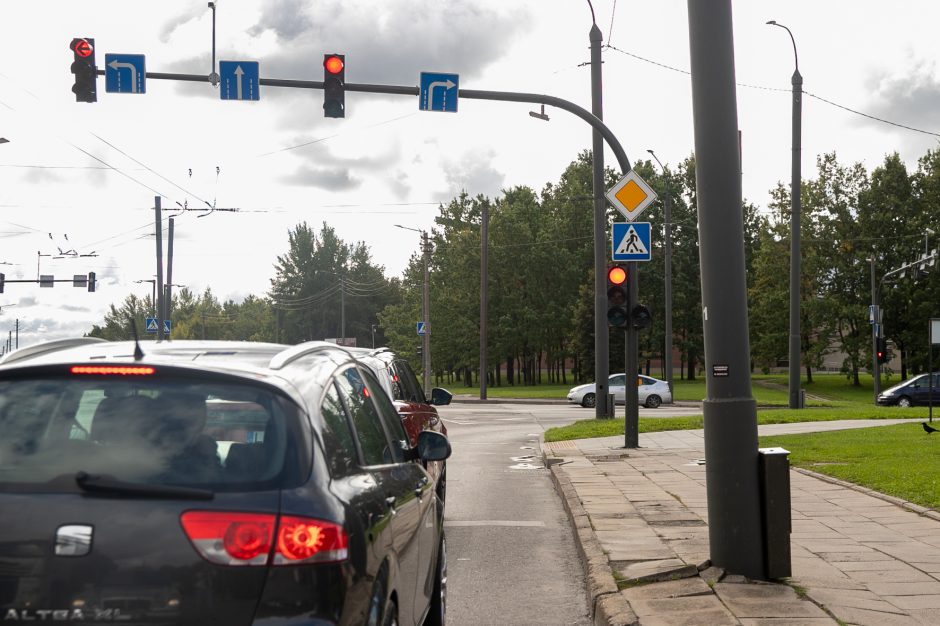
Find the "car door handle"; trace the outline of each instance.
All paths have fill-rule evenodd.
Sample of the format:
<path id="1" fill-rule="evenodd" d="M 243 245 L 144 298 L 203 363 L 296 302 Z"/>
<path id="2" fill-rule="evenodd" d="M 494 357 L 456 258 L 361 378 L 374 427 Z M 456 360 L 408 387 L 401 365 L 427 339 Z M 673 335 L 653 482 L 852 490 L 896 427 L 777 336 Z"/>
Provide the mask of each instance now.
<path id="1" fill-rule="evenodd" d="M 429 482 L 429 478 L 425 476 L 417 482 L 415 490 L 415 494 L 418 498 L 420 500 L 424 493 L 426 487 Z"/>

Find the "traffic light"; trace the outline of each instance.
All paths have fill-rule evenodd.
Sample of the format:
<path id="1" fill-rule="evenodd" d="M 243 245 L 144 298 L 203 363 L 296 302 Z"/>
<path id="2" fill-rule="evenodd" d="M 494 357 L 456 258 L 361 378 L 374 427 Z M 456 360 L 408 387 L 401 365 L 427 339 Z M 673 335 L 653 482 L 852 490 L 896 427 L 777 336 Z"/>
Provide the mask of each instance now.
<path id="1" fill-rule="evenodd" d="M 0 293 L 4 292 L 5 275 L 4 273 L 0 273 Z"/>
<path id="2" fill-rule="evenodd" d="M 323 61 L 324 73 L 324 116 L 330 118 L 345 118 L 345 56 L 338 54 L 326 54 Z"/>
<path id="3" fill-rule="evenodd" d="M 650 310 L 644 304 L 637 304 L 632 308 L 630 316 L 632 327 L 638 330 L 646 328 L 651 325 L 652 321 Z"/>
<path id="4" fill-rule="evenodd" d="M 607 294 L 608 306 L 607 317 L 609 326 L 625 328 L 629 320 L 629 314 L 626 307 L 628 302 L 627 285 L 627 269 L 620 265 L 612 265 L 607 272 Z"/>
<path id="5" fill-rule="evenodd" d="M 423 363 L 423 346 L 419 345 L 417 348 L 416 352 L 416 356 L 418 360 L 419 363 Z"/>
<path id="6" fill-rule="evenodd" d="M 76 102 L 93 103 L 97 101 L 96 92 L 97 69 L 95 63 L 94 38 L 74 38 L 70 45 L 74 59 L 70 70 L 75 76 L 75 81 L 72 90 L 75 94 Z"/>
<path id="7" fill-rule="evenodd" d="M 887 342 L 886 338 L 882 337 L 877 337 L 877 360 L 879 364 L 883 364 L 889 361 L 887 346 Z"/>
<path id="8" fill-rule="evenodd" d="M 88 272 L 88 292 L 96 292 L 96 272 Z"/>

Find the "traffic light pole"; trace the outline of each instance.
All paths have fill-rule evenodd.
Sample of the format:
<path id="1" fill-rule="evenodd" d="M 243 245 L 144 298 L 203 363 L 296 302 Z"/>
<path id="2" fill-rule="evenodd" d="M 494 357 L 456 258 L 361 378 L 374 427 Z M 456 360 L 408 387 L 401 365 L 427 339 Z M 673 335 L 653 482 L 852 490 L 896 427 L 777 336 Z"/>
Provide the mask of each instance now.
<path id="1" fill-rule="evenodd" d="M 637 384 L 638 362 L 637 354 L 638 342 L 638 333 L 631 319 L 626 328 L 625 335 L 625 448 L 638 448 L 638 425 L 639 413 Z M 632 312 L 634 308 L 638 303 L 638 264 L 630 261 L 627 265 L 628 271 L 628 305 L 627 310 Z"/>
<path id="2" fill-rule="evenodd" d="M 595 304 L 594 333 L 595 343 L 595 418 L 602 419 L 613 417 L 613 407 L 607 407 L 609 382 L 609 332 L 605 302 L 606 267 L 605 240 L 607 221 L 604 193 L 604 160 L 603 137 L 595 127 L 593 131 L 592 155 L 593 177 L 593 232 L 594 254 Z M 602 34 L 595 22 L 590 29 L 592 112 L 600 121 L 603 117 L 602 65 L 601 50 Z"/>
<path id="3" fill-rule="evenodd" d="M 583 120 L 600 132 L 617 159 L 619 165 L 624 174 L 633 168 L 622 146 L 611 130 L 597 117 L 579 105 L 564 99 L 544 94 L 482 90 L 458 89 L 458 98 L 538 104 L 548 105 L 570 112 Z M 371 93 L 393 95 L 419 96 L 420 92 L 419 87 L 392 85 L 345 83 L 345 92 Z M 322 81 L 259 78 L 259 85 L 266 86 L 323 90 L 325 85 Z M 208 83 L 210 78 L 206 75 L 153 72 L 145 72 L 146 78 L 156 80 L 173 80 Z M 106 72 L 100 68 L 96 73 L 102 77 Z"/>

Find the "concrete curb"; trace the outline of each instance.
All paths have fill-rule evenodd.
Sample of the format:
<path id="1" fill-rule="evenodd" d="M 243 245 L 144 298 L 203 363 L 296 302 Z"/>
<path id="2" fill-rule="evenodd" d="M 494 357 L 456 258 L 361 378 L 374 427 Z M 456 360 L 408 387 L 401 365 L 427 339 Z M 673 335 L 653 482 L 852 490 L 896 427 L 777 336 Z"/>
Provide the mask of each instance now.
<path id="1" fill-rule="evenodd" d="M 593 622 L 595 626 L 639 626 L 639 620 L 627 601 L 619 590 L 607 557 L 591 525 L 590 520 L 575 489 L 567 475 L 561 475 L 558 463 L 549 463 L 549 456 L 544 444 L 544 439 L 540 437 L 540 446 L 543 463 L 549 468 L 553 483 L 560 496 L 573 530 L 576 544 L 583 568 L 588 603 L 592 611 Z"/>

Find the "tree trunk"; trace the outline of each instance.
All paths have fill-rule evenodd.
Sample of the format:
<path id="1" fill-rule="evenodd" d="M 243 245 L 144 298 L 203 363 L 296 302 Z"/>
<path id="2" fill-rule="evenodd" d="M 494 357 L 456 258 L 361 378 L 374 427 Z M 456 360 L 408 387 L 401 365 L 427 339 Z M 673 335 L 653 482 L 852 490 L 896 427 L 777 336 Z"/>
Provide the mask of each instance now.
<path id="1" fill-rule="evenodd" d="M 806 368 L 807 384 L 811 384 L 813 382 L 812 379 L 812 370 L 811 366 L 807 365 Z"/>
<path id="2" fill-rule="evenodd" d="M 510 355 L 506 359 L 506 376 L 508 385 L 514 386 L 515 382 L 513 363 L 513 359 Z"/>

